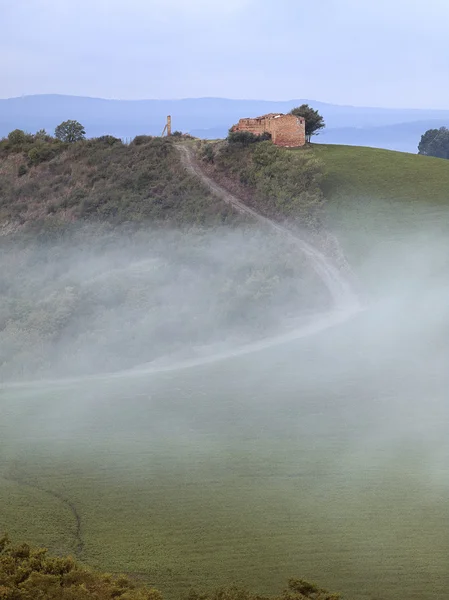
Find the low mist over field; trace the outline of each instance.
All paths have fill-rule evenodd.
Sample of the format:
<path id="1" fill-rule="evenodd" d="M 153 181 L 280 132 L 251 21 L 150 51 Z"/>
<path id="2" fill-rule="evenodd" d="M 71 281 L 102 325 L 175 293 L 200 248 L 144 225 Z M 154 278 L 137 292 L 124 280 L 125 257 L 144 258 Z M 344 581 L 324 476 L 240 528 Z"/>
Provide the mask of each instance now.
<path id="1" fill-rule="evenodd" d="M 179 231 L 111 232 L 83 228 L 60 241 L 2 244 L 2 378 L 9 381 L 1 392 L 0 457 L 0 527 L 81 559 L 104 570 L 137 573 L 171 598 L 192 585 L 202 589 L 235 582 L 270 592 L 297 573 L 330 589 L 342 590 L 348 599 L 373 600 L 382 581 L 382 599 L 394 600 L 402 595 L 415 600 L 442 598 L 447 588 L 449 453 L 447 386 L 449 273 L 445 209 L 409 207 L 398 210 L 379 201 L 375 218 L 355 228 L 357 209 L 333 221 L 354 271 L 350 281 L 361 302 L 361 310 L 341 305 L 337 322 L 327 287 L 295 245 L 257 228 Z M 54 382 L 19 385 L 20 380 L 45 378 Z M 194 368 L 175 368 L 194 358 Z M 85 375 L 115 374 L 89 379 Z"/>
<path id="2" fill-rule="evenodd" d="M 4 242 L 0 262 L 2 281 L 0 316 L 3 338 L 0 360 L 0 372 L 4 379 L 37 377 L 56 378 L 60 376 L 88 374 L 126 369 L 156 360 L 174 361 L 208 354 L 298 326 L 295 321 L 306 313 L 323 311 L 329 304 L 325 286 L 303 256 L 291 243 L 269 233 L 249 227 L 245 229 L 189 230 L 109 231 L 89 227 L 56 241 Z"/>
<path id="3" fill-rule="evenodd" d="M 446 76 L 448 0 L 366 2 L 343 0 L 317 3 L 286 0 L 274 6 L 253 0 L 208 1 L 152 0 L 25 3 L 0 0 L 4 76 L 0 80 L 0 600 L 449 600 L 449 84 Z"/>

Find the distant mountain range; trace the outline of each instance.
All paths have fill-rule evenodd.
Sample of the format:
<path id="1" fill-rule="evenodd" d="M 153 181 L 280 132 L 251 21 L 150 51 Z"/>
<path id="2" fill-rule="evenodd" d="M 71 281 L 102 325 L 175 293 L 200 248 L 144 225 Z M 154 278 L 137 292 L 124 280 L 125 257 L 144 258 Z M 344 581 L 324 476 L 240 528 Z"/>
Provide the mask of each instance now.
<path id="1" fill-rule="evenodd" d="M 139 134 L 160 135 L 165 125 L 166 115 L 172 115 L 173 130 L 180 130 L 198 137 L 209 139 L 225 137 L 230 126 L 237 122 L 240 117 L 256 116 L 271 112 L 285 112 L 305 102 L 318 109 L 325 119 L 326 128 L 314 141 L 326 143 L 370 146 L 415 153 L 422 133 L 428 129 L 444 125 L 449 126 L 449 110 L 415 109 L 395 109 L 360 107 L 334 105 L 306 99 L 296 99 L 287 101 L 239 100 L 216 98 L 199 98 L 176 100 L 110 100 L 84 97 L 57 95 L 37 95 L 0 100 L 0 136 L 4 136 L 17 127 L 32 132 L 44 128 L 51 133 L 62 120 L 75 119 L 84 124 L 88 137 L 110 134 L 122 138 L 131 138 Z"/>

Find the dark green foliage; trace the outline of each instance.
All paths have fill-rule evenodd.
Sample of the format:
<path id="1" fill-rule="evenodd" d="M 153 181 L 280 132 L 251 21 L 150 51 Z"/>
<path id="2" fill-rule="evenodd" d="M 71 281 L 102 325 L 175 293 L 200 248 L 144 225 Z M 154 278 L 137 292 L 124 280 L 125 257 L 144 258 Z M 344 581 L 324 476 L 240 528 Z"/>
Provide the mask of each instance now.
<path id="1" fill-rule="evenodd" d="M 9 133 L 7 140 L 8 138 L 8 140 L 11 144 L 16 146 L 25 143 L 27 139 L 27 136 L 23 130 L 17 129 Z"/>
<path id="2" fill-rule="evenodd" d="M 80 565 L 71 557 L 50 557 L 45 548 L 34 548 L 26 544 L 12 545 L 6 536 L 0 539 L 0 599 L 5 600 L 111 600 L 116 598 L 124 600 L 161 600 L 162 596 L 156 589 L 138 587 L 125 576 L 117 577 L 93 572 Z"/>
<path id="3" fill-rule="evenodd" d="M 311 225 L 316 223 L 317 210 L 322 202 L 320 184 L 323 172 L 323 166 L 310 151 L 295 152 L 280 148 L 267 141 L 247 146 L 239 144 L 228 144 L 216 153 L 214 164 L 218 175 L 228 180 L 230 184 L 236 181 L 245 187 L 238 193 L 251 204 L 267 216 L 283 219 L 287 218 Z"/>
<path id="4" fill-rule="evenodd" d="M 422 155 L 430 156 L 447 159 L 449 158 L 449 129 L 445 127 L 442 127 L 438 129 L 428 129 L 422 136 L 418 148 L 418 153 Z"/>
<path id="5" fill-rule="evenodd" d="M 115 599 L 130 600 L 162 600 L 161 592 L 153 588 L 135 584 L 126 576 L 116 576 L 95 572 L 81 565 L 71 557 L 51 557 L 45 548 L 35 548 L 25 543 L 13 546 L 6 535 L 0 539 L 0 600 L 111 600 Z M 328 593 L 302 580 L 290 580 L 288 590 L 271 600 L 337 600 L 340 596 Z M 184 600 L 270 600 L 236 587 L 221 588 L 209 593 L 199 593 L 192 589 Z"/>
<path id="6" fill-rule="evenodd" d="M 305 117 L 305 126 L 306 140 L 310 143 L 312 135 L 318 135 L 319 130 L 323 129 L 325 127 L 325 123 L 323 118 L 318 111 L 312 108 L 306 104 L 302 104 L 301 106 L 294 108 L 290 111 L 290 114 L 300 117 Z"/>
<path id="7" fill-rule="evenodd" d="M 39 140 L 47 142 L 51 142 L 53 139 L 46 131 L 45 129 L 40 129 L 42 130 L 38 130 L 34 135 L 35 140 Z"/>
<path id="8" fill-rule="evenodd" d="M 22 163 L 19 167 L 18 170 L 18 176 L 20 177 L 24 176 L 27 172 L 28 170 L 26 165 Z"/>
<path id="9" fill-rule="evenodd" d="M 91 141 L 95 143 L 105 144 L 106 145 L 111 146 L 115 144 L 123 144 L 122 140 L 111 135 L 105 135 L 97 138 L 93 138 Z"/>
<path id="10" fill-rule="evenodd" d="M 342 597 L 338 594 L 333 594 L 326 591 L 313 584 L 301 579 L 290 579 L 288 583 L 288 588 L 281 594 L 271 598 L 252 593 L 247 590 L 237 587 L 223 588 L 217 589 L 210 593 L 199 593 L 193 590 L 187 595 L 186 600 L 338 600 Z"/>
<path id="11" fill-rule="evenodd" d="M 2 190 L 0 196 L 0 219 L 15 223 L 15 227 L 21 227 L 24 223 L 58 218 L 63 211 L 63 220 L 84 219 L 108 220 L 118 224 L 127 221 L 142 223 L 146 221 L 170 222 L 179 224 L 228 222 L 237 219 L 232 209 L 210 194 L 200 181 L 185 170 L 171 138 L 140 136 L 129 146 L 112 136 L 105 136 L 72 144 L 65 144 L 53 138 L 48 141 L 31 136 L 31 141 L 13 148 L 7 139 L 0 142 L 0 178 Z M 28 178 L 18 179 L 18 165 L 15 157 L 20 151 L 30 167 Z"/>
<path id="12" fill-rule="evenodd" d="M 206 144 L 202 149 L 201 152 L 201 156 L 203 160 L 209 163 L 213 163 L 215 154 L 213 148 L 210 144 Z"/>
<path id="13" fill-rule="evenodd" d="M 59 141 L 49 136 L 45 135 L 40 131 L 35 134 L 13 135 L 12 139 L 16 142 L 21 139 L 20 143 L 12 143 L 9 138 L 0 141 L 0 159 L 4 161 L 0 165 L 0 175 L 3 179 L 3 187 L 4 197 L 0 199 L 0 206 L 8 204 L 8 195 L 12 203 L 22 195 L 9 178 L 11 171 L 9 167 L 13 162 L 9 163 L 8 158 L 21 153 L 25 162 L 18 166 L 17 170 L 17 174 L 19 178 L 28 173 L 28 167 L 36 166 L 53 159 L 65 149 L 65 145 Z M 20 189 L 25 192 L 26 186 Z M 11 210 L 18 207 L 15 205 Z M 0 220 L 2 214 L 0 211 Z"/>
<path id="14" fill-rule="evenodd" d="M 180 137 L 184 134 L 181 131 L 177 130 L 175 130 L 171 135 L 174 137 Z"/>
<path id="15" fill-rule="evenodd" d="M 28 156 L 30 163 L 36 165 L 41 163 L 52 159 L 58 154 L 59 148 L 57 144 L 36 143 L 32 147 L 28 152 Z"/>
<path id="16" fill-rule="evenodd" d="M 258 142 L 267 141 L 271 139 L 271 134 L 267 132 L 262 133 L 264 134 L 257 135 L 247 131 L 234 131 L 230 130 L 227 139 L 229 143 L 234 144 L 238 144 L 243 146 L 247 146 Z"/>
<path id="17" fill-rule="evenodd" d="M 72 120 L 68 120 L 58 125 L 55 130 L 55 137 L 59 140 L 63 142 L 69 143 L 73 143 L 85 139 L 86 132 L 84 128 L 78 121 Z"/>
<path id="18" fill-rule="evenodd" d="M 137 145 L 142 145 L 150 143 L 154 138 L 153 136 L 145 135 L 138 135 L 133 139 L 132 144 Z"/>
<path id="19" fill-rule="evenodd" d="M 306 581 L 302 579 L 291 578 L 288 582 L 288 589 L 284 592 L 283 597 L 284 600 L 301 600 L 306 598 L 316 600 L 339 600 L 341 596 L 338 594 L 328 592 L 320 588 L 315 584 Z"/>

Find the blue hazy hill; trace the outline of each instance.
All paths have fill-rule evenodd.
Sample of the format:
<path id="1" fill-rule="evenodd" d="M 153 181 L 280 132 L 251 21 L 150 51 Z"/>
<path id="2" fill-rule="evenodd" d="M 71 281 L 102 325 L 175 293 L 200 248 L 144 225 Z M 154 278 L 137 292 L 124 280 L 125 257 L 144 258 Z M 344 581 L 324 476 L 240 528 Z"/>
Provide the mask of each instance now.
<path id="1" fill-rule="evenodd" d="M 242 100 L 218 98 L 198 98 L 175 100 L 115 100 L 59 95 L 37 95 L 0 100 L 0 136 L 6 136 L 12 129 L 19 128 L 32 132 L 42 128 L 52 132 L 57 124 L 66 119 L 75 119 L 83 123 L 89 137 L 111 134 L 123 138 L 131 138 L 138 134 L 158 135 L 162 133 L 167 113 L 172 115 L 173 129 L 181 130 L 203 138 L 225 137 L 230 126 L 242 117 L 259 115 L 271 112 L 287 112 L 293 107 L 306 102 L 319 110 L 325 119 L 327 127 L 315 141 L 320 142 L 380 147 L 411 152 L 415 152 L 421 135 L 426 129 L 449 124 L 449 110 L 415 109 L 392 109 L 333 105 L 306 99 L 295 99 L 288 101 Z"/>

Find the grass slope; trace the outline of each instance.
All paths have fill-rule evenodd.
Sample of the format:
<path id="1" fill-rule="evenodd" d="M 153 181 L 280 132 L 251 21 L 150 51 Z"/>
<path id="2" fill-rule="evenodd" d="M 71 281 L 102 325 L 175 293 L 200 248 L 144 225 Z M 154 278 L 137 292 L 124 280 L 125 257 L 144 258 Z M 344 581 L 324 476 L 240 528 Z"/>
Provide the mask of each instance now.
<path id="1" fill-rule="evenodd" d="M 397 448 L 366 440 L 366 431 L 390 434 L 383 415 L 378 414 L 363 386 L 371 389 L 378 373 L 373 369 L 367 382 L 366 375 L 348 388 L 337 381 L 331 393 L 321 394 L 306 373 L 322 354 L 311 341 L 301 349 L 295 345 L 261 354 L 198 370 L 171 373 L 154 378 L 74 387 L 51 391 L 5 392 L 0 396 L 2 419 L 0 426 L 0 475 L 9 478 L 0 484 L 0 529 L 7 528 L 15 538 L 21 536 L 65 553 L 76 552 L 75 522 L 65 503 L 56 504 L 54 495 L 41 492 L 48 489 L 69 500 L 81 516 L 82 550 L 78 558 L 93 567 L 115 572 L 126 570 L 156 586 L 169 598 L 192 586 L 202 589 L 238 582 L 262 593 L 274 593 L 288 576 L 300 576 L 343 591 L 347 599 L 370 600 L 377 597 L 390 600 L 403 596 L 413 600 L 443 599 L 448 582 L 446 565 L 449 540 L 445 526 L 447 503 L 444 485 L 430 485 L 422 448 L 413 438 Z M 434 405 L 429 417 L 435 425 L 434 451 L 445 443 L 445 431 L 436 424 L 445 422 L 445 405 Z M 336 337 L 329 340 L 329 354 L 342 352 Z"/>
<path id="2" fill-rule="evenodd" d="M 325 164 L 326 175 L 323 184 L 323 189 L 327 197 L 332 199 L 340 197 L 356 198 L 361 199 L 374 197 L 378 200 L 398 201 L 410 203 L 416 202 L 449 203 L 449 161 L 428 157 L 374 148 L 321 144 L 313 146 L 313 151 Z"/>
<path id="3" fill-rule="evenodd" d="M 404 240 L 409 239 L 410 246 L 418 248 L 422 242 L 424 249 L 436 237 L 444 239 L 449 233 L 448 221 L 449 195 L 449 161 L 435 158 L 372 148 L 332 145 L 313 145 L 313 152 L 324 164 L 324 175 L 322 188 L 326 199 L 323 216 L 328 228 L 336 233 L 350 263 L 362 278 L 362 285 L 368 293 L 374 293 L 380 274 L 369 268 L 369 263 L 378 260 L 380 253 L 384 253 L 382 278 L 386 280 L 386 274 L 389 254 L 393 255 Z M 391 273 L 391 279 L 398 275 Z"/>
<path id="4" fill-rule="evenodd" d="M 291 575 L 303 576 L 344 592 L 346 599 L 369 600 L 379 599 L 440 600 L 447 598 L 449 538 L 447 530 L 447 401 L 431 389 L 440 365 L 422 381 L 405 381 L 396 363 L 391 363 L 391 372 L 379 371 L 362 339 L 345 378 L 346 342 L 357 340 L 357 331 L 342 340 L 331 330 L 324 345 L 316 338 L 200 369 L 175 372 L 148 379 L 105 382 L 102 388 L 92 384 L 50 390 L 0 391 L 0 529 L 8 529 L 14 537 L 42 543 L 61 553 L 77 552 L 76 524 L 67 503 L 57 501 L 56 493 L 70 502 L 81 516 L 82 562 L 111 571 L 126 570 L 157 586 L 170 598 L 192 586 L 211 588 L 234 581 L 261 592 L 273 592 Z M 420 230 L 423 199 L 433 212 L 435 199 L 445 209 L 445 186 L 449 179 L 449 162 L 363 148 L 320 146 L 313 149 L 326 165 L 327 214 L 356 260 L 370 250 L 372 238 L 366 234 L 396 225 L 398 214 Z M 322 386 L 313 365 L 335 364 L 335 375 Z M 413 423 L 426 393 L 427 410 L 423 437 Z M 389 338 L 381 350 L 390 357 Z"/>

